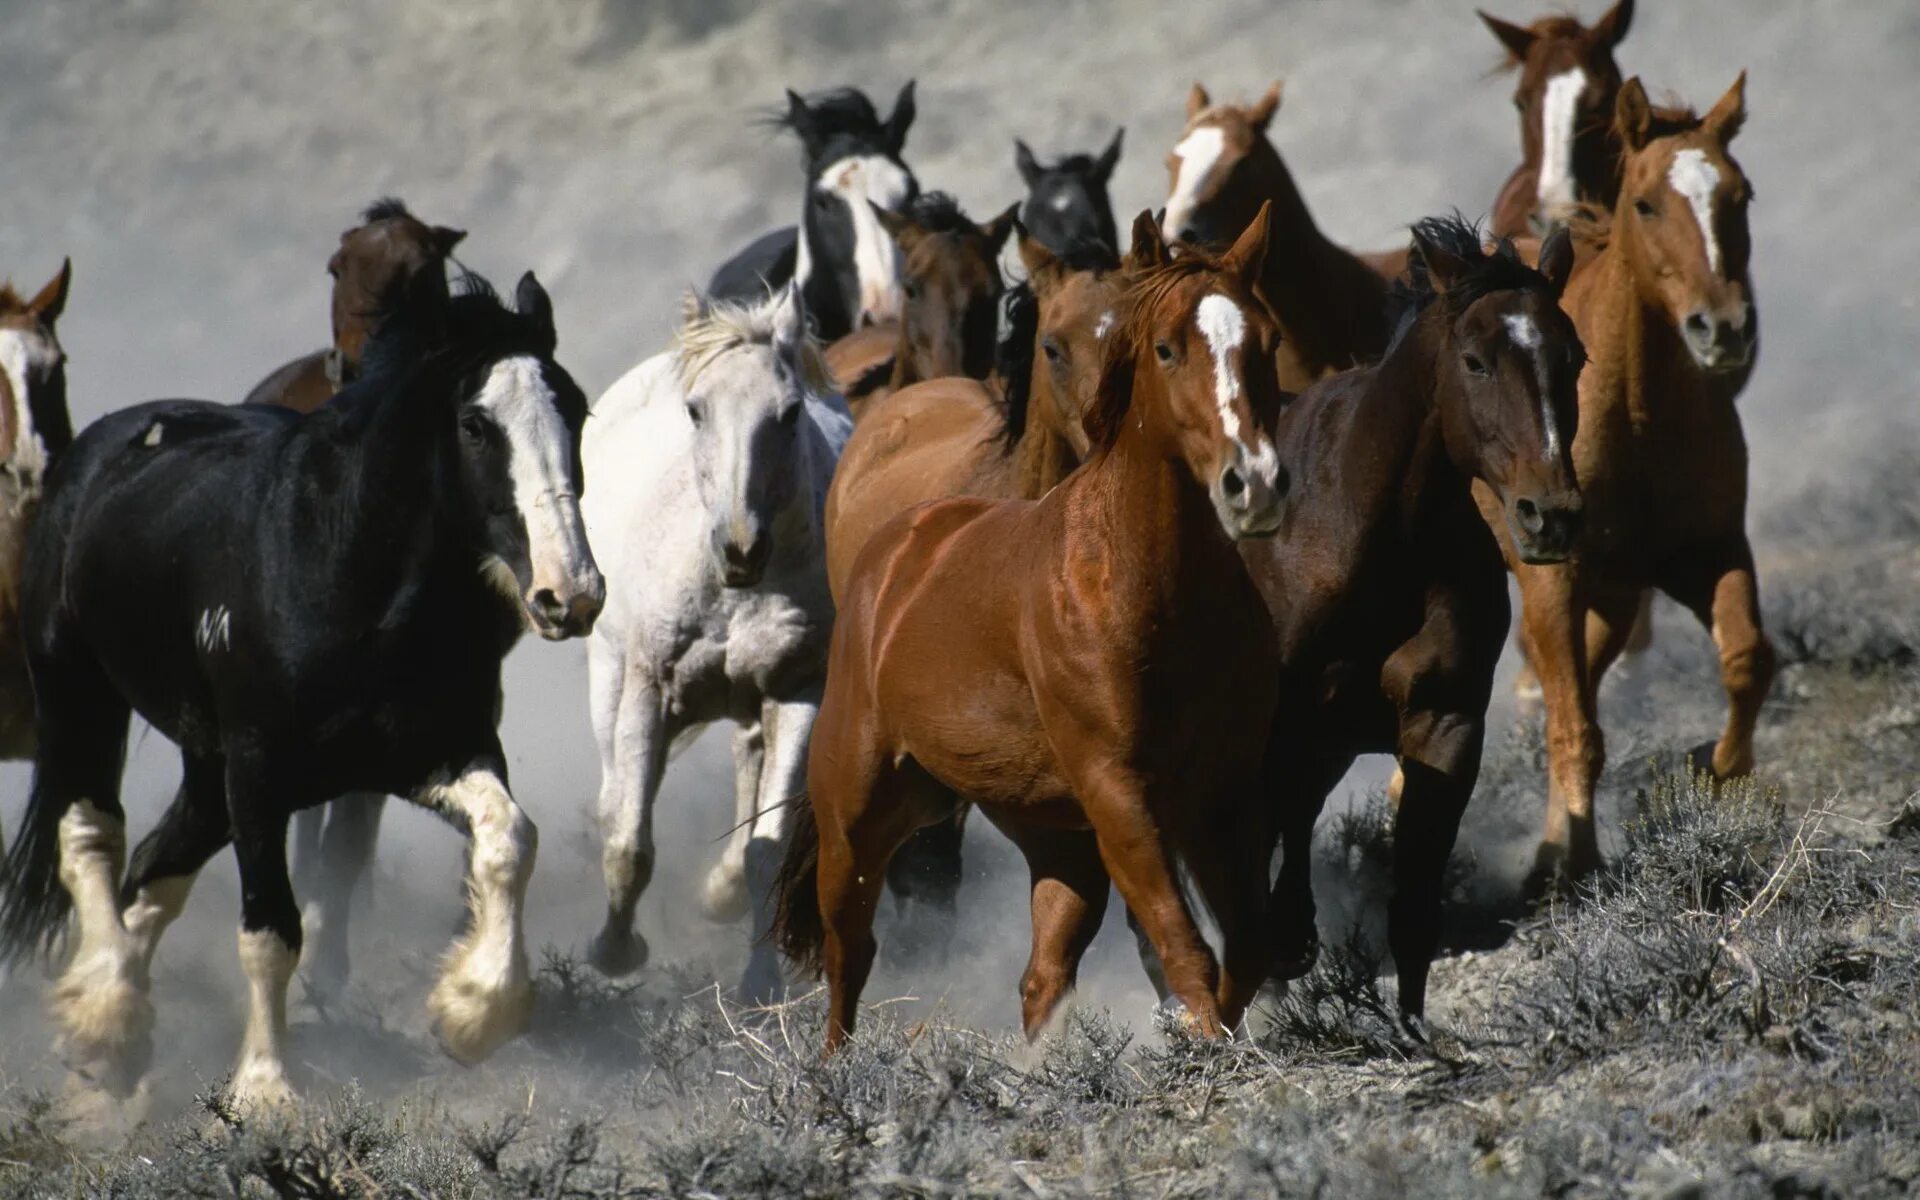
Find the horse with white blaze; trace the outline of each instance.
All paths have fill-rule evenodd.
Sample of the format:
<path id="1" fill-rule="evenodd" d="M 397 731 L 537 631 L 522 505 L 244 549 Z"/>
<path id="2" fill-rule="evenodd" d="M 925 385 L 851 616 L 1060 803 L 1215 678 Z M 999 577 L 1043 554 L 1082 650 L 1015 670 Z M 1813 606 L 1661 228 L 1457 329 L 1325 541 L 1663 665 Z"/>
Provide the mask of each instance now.
<path id="1" fill-rule="evenodd" d="M 536 828 L 511 797 L 498 729 L 501 659 L 525 627 L 553 640 L 587 634 L 605 595 L 579 516 L 584 395 L 556 360 L 551 301 L 530 272 L 520 280 L 513 311 L 472 280 L 435 321 L 390 320 L 369 351 L 364 377 L 315 414 L 174 400 L 137 405 L 94 422 L 55 465 L 27 550 L 22 608 L 42 724 L 24 833 L 10 856 L 0 921 L 0 955 L 17 960 L 54 939 L 70 908 L 77 916 L 73 955 L 55 989 L 54 1014 L 69 1061 L 81 1078 L 122 1096 L 134 1089 L 151 1053 L 150 961 L 203 864 L 231 841 L 241 874 L 240 959 L 248 981 L 249 1015 L 232 1089 L 242 1105 L 284 1102 L 292 1093 L 283 1067 L 287 990 L 303 940 L 285 852 L 291 814 L 352 789 L 399 794 L 443 816 L 469 836 L 470 924 L 446 958 L 428 1006 L 442 1047 L 463 1063 L 483 1059 L 525 1027 L 533 998 L 521 909 L 536 850 Z M 133 711 L 181 747 L 184 786 L 125 872 L 120 778 Z"/>
<path id="2" fill-rule="evenodd" d="M 589 641 L 590 706 L 604 771 L 599 801 L 608 907 L 605 925 L 590 945 L 590 960 L 609 975 L 630 972 L 646 962 L 648 946 L 634 928 L 635 908 L 655 868 L 653 811 L 673 742 L 716 720 L 733 720 L 737 823 L 704 888 L 703 909 L 715 920 L 732 920 L 752 909 L 753 948 L 740 991 L 749 1002 L 770 999 L 783 986 L 777 960 L 764 935 L 771 917 L 771 889 L 792 801 L 801 792 L 808 743 L 822 688 L 833 609 L 826 578 L 822 513 L 830 478 L 853 425 L 844 401 L 828 389 L 797 284 L 758 304 L 742 306 L 690 297 L 673 347 L 626 373 L 595 403 L 583 455 L 598 484 L 584 506 L 587 527 L 608 571 L 608 603 Z"/>

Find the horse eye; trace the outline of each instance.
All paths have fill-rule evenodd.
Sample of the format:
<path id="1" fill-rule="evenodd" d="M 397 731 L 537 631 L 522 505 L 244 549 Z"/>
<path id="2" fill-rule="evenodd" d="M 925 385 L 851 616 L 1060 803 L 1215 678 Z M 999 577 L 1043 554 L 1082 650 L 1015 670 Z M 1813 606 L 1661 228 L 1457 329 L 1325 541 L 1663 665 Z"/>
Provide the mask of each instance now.
<path id="1" fill-rule="evenodd" d="M 1170 364 L 1174 358 L 1173 348 L 1165 341 L 1155 343 L 1155 352 L 1161 364 Z"/>
<path id="2" fill-rule="evenodd" d="M 1064 357 L 1061 348 L 1053 338 L 1049 337 L 1042 342 L 1042 349 L 1050 363 L 1058 365 Z"/>
<path id="3" fill-rule="evenodd" d="M 1634 206 L 1637 213 L 1642 217 L 1651 217 L 1655 215 L 1655 209 L 1652 203 L 1643 198 L 1636 200 Z"/>
<path id="4" fill-rule="evenodd" d="M 474 442 L 483 442 L 486 438 L 488 421 L 480 413 L 470 410 L 461 413 L 459 420 L 459 427 L 463 435 Z"/>
<path id="5" fill-rule="evenodd" d="M 918 280 L 909 279 L 905 285 L 905 294 L 908 299 L 918 300 L 922 293 L 922 287 Z"/>
<path id="6" fill-rule="evenodd" d="M 1484 376 L 1488 374 L 1487 366 L 1480 358 L 1471 353 L 1465 353 L 1462 357 L 1463 365 L 1468 372 L 1477 376 Z"/>
<path id="7" fill-rule="evenodd" d="M 688 400 L 685 406 L 687 414 L 691 422 L 697 426 L 702 422 L 702 406 L 698 400 Z"/>

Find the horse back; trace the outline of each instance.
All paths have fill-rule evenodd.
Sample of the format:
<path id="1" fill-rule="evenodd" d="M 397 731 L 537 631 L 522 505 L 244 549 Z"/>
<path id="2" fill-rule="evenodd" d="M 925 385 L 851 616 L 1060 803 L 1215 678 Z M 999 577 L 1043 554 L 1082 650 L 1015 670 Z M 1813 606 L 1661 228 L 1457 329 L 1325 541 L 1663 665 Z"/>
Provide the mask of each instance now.
<path id="1" fill-rule="evenodd" d="M 325 405 L 336 392 L 336 382 L 328 373 L 329 351 L 321 350 L 291 361 L 271 373 L 253 388 L 242 401 L 242 405 L 279 407 L 302 413 L 309 413 Z"/>
<path id="2" fill-rule="evenodd" d="M 771 291 L 783 286 L 793 278 L 797 260 L 798 230 L 790 226 L 762 235 L 721 265 L 712 276 L 706 290 L 710 299 L 758 304 Z"/>

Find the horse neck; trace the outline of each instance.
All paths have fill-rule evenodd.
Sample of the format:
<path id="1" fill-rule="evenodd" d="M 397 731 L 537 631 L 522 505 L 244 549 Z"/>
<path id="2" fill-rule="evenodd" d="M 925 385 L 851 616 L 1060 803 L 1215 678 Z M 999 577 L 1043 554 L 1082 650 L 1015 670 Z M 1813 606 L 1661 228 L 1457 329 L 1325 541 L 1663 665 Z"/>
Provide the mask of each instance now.
<path id="1" fill-rule="evenodd" d="M 910 332 L 911 325 L 909 314 L 903 312 L 899 325 L 899 331 L 892 360 L 892 366 L 887 383 L 891 390 L 897 391 L 911 384 L 923 381 L 927 376 L 918 360 Z"/>
<path id="2" fill-rule="evenodd" d="M 797 228 L 796 259 L 794 267 L 795 277 L 800 284 L 805 308 L 817 339 L 824 345 L 853 332 L 853 316 L 831 270 L 822 266 L 813 256 L 808 239 L 804 212 L 801 223 Z"/>
<path id="3" fill-rule="evenodd" d="M 1433 486 L 1458 486 L 1463 492 L 1478 466 L 1474 449 L 1448 437 L 1448 428 L 1465 429 L 1470 423 L 1463 418 L 1449 421 L 1447 405 L 1463 401 L 1459 392 L 1442 396 L 1438 382 L 1440 360 L 1453 352 L 1444 332 L 1445 314 L 1436 305 L 1417 316 L 1408 332 L 1380 363 L 1368 369 L 1372 374 L 1348 431 L 1358 436 L 1348 441 L 1348 454 L 1364 460 L 1347 473 L 1363 479 L 1368 473 L 1364 464 L 1393 463 L 1389 482 L 1397 488 L 1402 514 L 1410 517 Z"/>
<path id="4" fill-rule="evenodd" d="M 1249 162 L 1257 198 L 1272 202 L 1270 236 L 1261 279 L 1261 295 L 1275 311 L 1297 355 L 1311 362 L 1341 370 L 1357 359 L 1377 352 L 1385 333 L 1374 328 L 1383 323 L 1384 281 L 1320 232 L 1286 166 L 1269 142 Z"/>
<path id="5" fill-rule="evenodd" d="M 1625 246 L 1616 236 L 1570 281 L 1568 303 L 1590 360 L 1582 374 L 1581 423 L 1604 426 L 1623 418 L 1632 429 L 1644 429 L 1657 423 L 1661 412 L 1674 407 L 1660 398 L 1676 390 L 1675 385 L 1696 376 L 1680 334 L 1662 308 L 1648 300 Z M 1616 214 L 1614 225 L 1616 232 L 1634 217 L 1630 214 Z"/>

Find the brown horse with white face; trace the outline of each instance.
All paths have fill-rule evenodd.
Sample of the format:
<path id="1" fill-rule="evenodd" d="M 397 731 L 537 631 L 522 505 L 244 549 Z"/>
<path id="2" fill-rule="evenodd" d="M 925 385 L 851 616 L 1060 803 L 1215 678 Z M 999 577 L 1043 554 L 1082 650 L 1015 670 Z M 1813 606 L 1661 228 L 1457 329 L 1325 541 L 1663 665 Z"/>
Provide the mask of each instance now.
<path id="1" fill-rule="evenodd" d="M 1546 703 L 1549 780 L 1548 816 L 1535 882 L 1544 883 L 1560 871 L 1577 878 L 1600 864 L 1592 805 L 1605 754 L 1595 706 L 1599 681 L 1622 647 L 1643 590 L 1656 586 L 1697 615 L 1717 646 L 1730 715 L 1719 741 L 1694 753 L 1720 779 L 1752 771 L 1752 731 L 1775 670 L 1774 653 L 1762 630 L 1752 552 L 1745 531 L 1748 455 L 1734 399 L 1751 371 L 1759 330 L 1748 273 L 1750 184 L 1728 150 L 1744 119 L 1744 74 L 1705 116 L 1653 108 L 1637 78 L 1621 88 L 1614 125 L 1626 158 L 1615 209 L 1583 230 L 1594 250 L 1580 261 L 1563 299 L 1592 360 L 1581 377 L 1573 462 L 1587 506 L 1587 532 L 1576 560 L 1561 566 L 1529 565 L 1516 552 L 1503 515 L 1488 494 L 1479 497 L 1521 587 L 1523 648 L 1542 684 Z"/>
<path id="2" fill-rule="evenodd" d="M 243 403 L 270 405 L 311 413 L 359 375 L 362 353 L 384 316 L 394 311 L 403 300 L 435 295 L 435 290 L 413 288 L 415 277 L 438 278 L 437 300 L 445 305 L 444 265 L 466 232 L 419 221 L 399 199 L 384 198 L 364 210 L 361 225 L 341 233 L 339 246 L 326 265 L 333 282 L 331 303 L 333 346 L 287 363 L 253 387 Z"/>
<path id="3" fill-rule="evenodd" d="M 1519 71 L 1513 100 L 1520 119 L 1523 160 L 1503 186 L 1493 204 L 1489 232 L 1495 236 L 1519 236 L 1565 219 L 1574 204 L 1588 201 L 1610 209 L 1619 191 L 1620 147 L 1613 133 L 1613 114 L 1622 79 L 1613 51 L 1628 32 L 1633 16 L 1633 0 L 1620 0 L 1589 28 L 1570 15 L 1550 15 L 1523 26 L 1480 12 L 1480 18 L 1508 52 L 1507 68 Z"/>
<path id="4" fill-rule="evenodd" d="M 27 529 L 37 508 L 47 467 L 73 440 L 66 396 L 66 358 L 54 328 L 63 311 L 71 279 L 71 262 L 63 262 L 58 274 L 30 299 L 21 298 L 9 285 L 0 285 L 0 759 L 31 759 L 36 748 L 34 700 L 26 666 L 19 622 L 19 582 Z"/>
<path id="5" fill-rule="evenodd" d="M 1264 205 L 1272 205 L 1272 238 L 1258 292 L 1283 329 L 1277 368 L 1282 389 L 1299 392 L 1321 377 L 1377 358 L 1387 345 L 1386 280 L 1363 260 L 1331 242 L 1318 230 L 1289 172 L 1266 133 L 1280 103 L 1281 85 L 1277 82 L 1253 105 L 1214 104 L 1205 88 L 1195 83 L 1187 101 L 1187 123 L 1167 162 L 1172 183 L 1161 228 L 1164 238 L 1202 244 L 1232 241 Z"/>
<path id="6" fill-rule="evenodd" d="M 1253 789 L 1273 704 L 1276 668 L 1267 613 L 1235 550 L 1239 539 L 1269 535 L 1281 521 L 1288 484 L 1265 429 L 1279 400 L 1271 362 L 1279 331 L 1254 294 L 1269 229 L 1264 210 L 1222 259 L 1196 252 L 1160 261 L 1134 278 L 1106 351 L 1097 405 L 1087 418 L 1092 458 L 1039 501 L 951 499 L 917 507 L 876 533 L 861 553 L 834 630 L 826 689 L 809 756 L 809 797 L 789 845 L 777 935 L 790 956 L 824 966 L 831 994 L 825 1046 L 830 1053 L 850 1035 L 875 948 L 872 921 L 887 861 L 914 829 L 941 819 L 964 797 L 1019 845 L 1032 868 L 1033 953 L 1021 984 L 1024 1028 L 1036 1034 L 1066 992 L 1103 913 L 1110 875 L 1166 964 L 1168 983 L 1202 1032 L 1216 1037 L 1235 1024 L 1267 970 L 1267 813 Z M 1223 964 L 1202 940 L 1177 879 L 1178 854 L 1222 927 Z"/>
<path id="7" fill-rule="evenodd" d="M 993 367 L 998 301 L 1005 287 L 998 265 L 999 253 L 1014 225 L 1017 204 L 983 225 L 971 222 L 948 195 L 936 192 L 921 194 L 904 212 L 896 213 L 873 204 L 871 211 L 898 247 L 904 300 L 900 321 L 865 327 L 837 340 L 826 348 L 824 359 L 857 421 L 863 417 L 868 406 L 890 393 L 920 381 L 950 377 L 984 380 Z"/>

